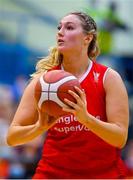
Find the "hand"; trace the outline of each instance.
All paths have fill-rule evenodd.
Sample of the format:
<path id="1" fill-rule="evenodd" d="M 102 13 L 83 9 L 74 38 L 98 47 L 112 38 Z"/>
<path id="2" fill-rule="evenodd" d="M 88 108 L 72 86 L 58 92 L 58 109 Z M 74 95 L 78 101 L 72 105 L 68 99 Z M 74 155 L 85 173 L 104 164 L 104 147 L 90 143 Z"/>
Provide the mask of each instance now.
<path id="1" fill-rule="evenodd" d="M 71 102 L 70 100 L 66 99 L 64 99 L 65 103 L 69 106 L 67 107 L 63 107 L 63 111 L 69 112 L 74 114 L 77 118 L 77 120 L 83 124 L 85 123 L 83 122 L 86 122 L 88 116 L 87 105 L 86 96 L 84 90 L 82 90 L 76 86 L 75 85 L 75 89 L 77 93 L 76 93 L 73 91 L 69 90 L 68 93 L 72 95 L 76 100 L 77 103 Z"/>
<path id="2" fill-rule="evenodd" d="M 51 116 L 50 116 L 46 113 L 41 110 L 42 109 L 37 108 L 38 110 L 38 118 L 37 125 L 39 129 L 47 131 L 45 130 L 47 130 L 53 126 L 56 122 L 58 118 Z"/>

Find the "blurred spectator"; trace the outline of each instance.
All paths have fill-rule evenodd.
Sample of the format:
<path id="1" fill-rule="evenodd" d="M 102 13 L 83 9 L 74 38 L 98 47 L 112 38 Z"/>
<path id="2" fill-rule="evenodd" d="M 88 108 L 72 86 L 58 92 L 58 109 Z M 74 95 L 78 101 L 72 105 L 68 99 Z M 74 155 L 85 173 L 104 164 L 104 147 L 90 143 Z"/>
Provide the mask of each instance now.
<path id="1" fill-rule="evenodd" d="M 127 147 L 126 153 L 126 157 L 125 162 L 128 168 L 128 178 L 133 179 L 133 139 L 129 141 Z"/>
<path id="2" fill-rule="evenodd" d="M 0 179 L 7 179 L 9 176 L 9 161 L 3 158 L 4 159 L 0 158 Z"/>
<path id="3" fill-rule="evenodd" d="M 88 7 L 84 10 L 87 12 L 92 15 L 95 19 L 98 25 L 99 31 L 99 44 L 102 56 L 103 54 L 106 55 L 112 54 L 112 48 L 114 44 L 113 36 L 113 32 L 117 30 L 121 30 L 126 31 L 129 29 L 126 23 L 122 21 L 122 19 L 118 16 L 117 11 L 117 2 L 113 1 L 111 1 L 106 9 L 107 10 L 103 10 L 103 9 L 100 11 L 97 6 L 99 1 L 96 0 L 92 2 L 92 7 L 90 8 Z"/>
<path id="4" fill-rule="evenodd" d="M 10 86 L 0 86 L 0 133 L 1 131 L 0 136 L 0 145 L 4 147 L 6 144 L 6 134 L 9 127 L 10 119 L 12 116 L 13 110 L 12 112 L 13 108 L 12 109 L 13 105 L 12 107 L 13 103 L 13 99 L 12 94 L 10 90 Z M 3 152 L 4 153 L 6 153 L 5 149 Z M 2 147 L 0 150 L 1 153 L 2 149 Z"/>
<path id="5" fill-rule="evenodd" d="M 15 84 L 14 89 L 14 93 L 13 95 L 12 87 L 8 85 L 1 85 L 0 88 L 0 179 L 24 179 L 31 178 L 33 174 L 36 164 L 40 158 L 41 150 L 41 145 L 44 143 L 41 141 L 44 141 L 44 136 L 42 139 L 42 136 L 39 137 L 27 144 L 22 146 L 12 147 L 7 146 L 6 141 L 6 135 L 10 124 L 13 117 L 14 111 L 16 107 L 16 100 L 20 99 L 25 86 L 26 81 L 24 77 L 23 76 L 19 76 Z M 16 97 L 16 98 L 13 97 L 17 96 Z M 15 104 L 14 102 L 15 99 Z"/>
<path id="6" fill-rule="evenodd" d="M 7 178 L 9 175 L 9 166 L 10 158 L 13 157 L 14 152 L 13 151 L 12 149 L 7 146 L 6 141 L 6 135 L 9 127 L 10 119 L 11 115 L 12 117 L 12 95 L 8 86 L 0 86 L 0 178 Z"/>
<path id="7" fill-rule="evenodd" d="M 118 17 L 117 12 L 117 5 L 115 1 L 112 1 L 109 5 L 109 6 L 108 10 L 104 13 L 103 19 L 101 19 L 100 23 L 99 21 L 100 36 L 99 43 L 101 51 L 101 54 L 109 54 L 111 53 L 112 55 L 112 48 L 114 43 L 113 36 L 113 32 L 117 30 L 122 30 L 127 31 L 128 29 L 128 27 L 125 22 L 122 21 L 120 17 Z"/>
<path id="8" fill-rule="evenodd" d="M 25 169 L 24 164 L 20 163 L 22 162 L 15 161 L 17 162 L 12 162 L 9 167 L 9 170 L 8 179 L 24 179 L 25 177 Z"/>

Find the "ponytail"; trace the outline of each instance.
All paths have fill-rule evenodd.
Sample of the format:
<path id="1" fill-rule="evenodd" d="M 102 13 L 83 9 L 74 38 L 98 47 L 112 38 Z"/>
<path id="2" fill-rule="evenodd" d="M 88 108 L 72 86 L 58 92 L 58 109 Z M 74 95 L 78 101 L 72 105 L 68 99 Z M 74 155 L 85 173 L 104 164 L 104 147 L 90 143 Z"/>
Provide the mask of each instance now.
<path id="1" fill-rule="evenodd" d="M 30 76 L 33 78 L 38 74 L 42 72 L 48 71 L 50 69 L 55 66 L 58 66 L 60 63 L 61 65 L 62 59 L 61 53 L 60 55 L 56 47 L 52 47 L 51 49 L 50 47 L 49 53 L 50 51 L 49 55 L 42 59 L 37 62 L 36 67 L 36 72 L 35 72 Z"/>
<path id="2" fill-rule="evenodd" d="M 92 60 L 96 60 L 96 57 L 100 54 L 100 50 L 97 42 L 97 35 L 95 34 L 93 34 L 93 38 L 88 47 L 88 51 L 87 54 L 88 52 L 88 57 Z"/>

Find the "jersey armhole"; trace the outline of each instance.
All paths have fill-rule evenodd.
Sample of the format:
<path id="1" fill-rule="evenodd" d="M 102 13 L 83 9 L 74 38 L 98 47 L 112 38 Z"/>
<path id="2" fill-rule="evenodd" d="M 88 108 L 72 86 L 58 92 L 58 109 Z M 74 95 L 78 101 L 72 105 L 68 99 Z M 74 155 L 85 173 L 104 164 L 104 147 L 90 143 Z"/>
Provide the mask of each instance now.
<path id="1" fill-rule="evenodd" d="M 107 68 L 104 74 L 103 79 L 103 86 L 104 88 L 104 83 L 108 72 L 110 72 L 108 71 L 112 69 L 111 68 Z"/>

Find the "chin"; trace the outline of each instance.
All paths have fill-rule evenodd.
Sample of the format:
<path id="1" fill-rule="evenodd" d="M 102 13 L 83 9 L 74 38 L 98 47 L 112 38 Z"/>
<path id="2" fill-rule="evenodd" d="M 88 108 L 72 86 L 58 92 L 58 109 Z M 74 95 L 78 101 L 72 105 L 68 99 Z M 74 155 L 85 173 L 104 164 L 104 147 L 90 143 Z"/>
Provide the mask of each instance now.
<path id="1" fill-rule="evenodd" d="M 58 45 L 58 50 L 61 54 L 68 53 L 72 50 L 70 48 L 60 47 Z"/>
<path id="2" fill-rule="evenodd" d="M 61 53 L 63 53 L 67 52 L 67 49 L 63 47 L 58 47 L 58 51 Z"/>

